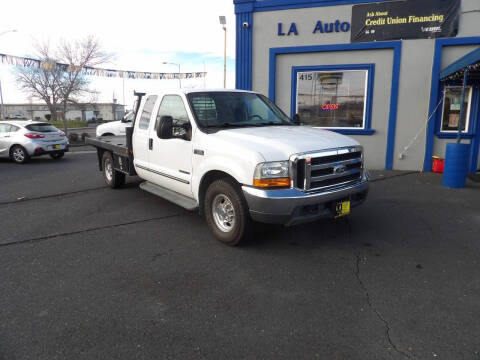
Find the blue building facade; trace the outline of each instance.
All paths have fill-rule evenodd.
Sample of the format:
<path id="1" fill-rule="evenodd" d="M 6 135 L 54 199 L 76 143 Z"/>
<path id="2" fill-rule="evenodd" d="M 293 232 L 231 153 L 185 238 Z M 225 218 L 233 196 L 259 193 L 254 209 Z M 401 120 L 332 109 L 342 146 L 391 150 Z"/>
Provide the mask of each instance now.
<path id="1" fill-rule="evenodd" d="M 298 114 L 304 123 L 353 136 L 365 147 L 367 166 L 373 169 L 432 170 L 432 156 L 444 157 L 446 144 L 455 140 L 460 122 L 461 79 L 454 72 L 470 67 L 473 74 L 480 59 L 477 50 L 480 46 L 480 2 L 476 0 L 458 0 L 456 32 L 441 37 L 395 38 L 378 41 L 356 41 L 358 20 L 353 13 L 370 1 L 362 0 L 234 0 L 236 17 L 236 88 L 262 92 L 273 100 L 289 115 Z M 472 75 L 467 84 L 461 137 L 463 142 L 470 144 L 469 170 L 474 173 L 479 166 L 480 130 L 480 79 Z M 381 18 L 372 13 L 371 18 L 367 18 L 367 24 L 381 24 Z M 401 22 L 403 18 L 390 16 L 386 22 Z M 433 11 L 427 20 L 435 20 L 440 17 Z M 414 22 L 421 18 L 413 16 L 405 19 Z M 370 29 L 383 28 L 370 25 Z"/>

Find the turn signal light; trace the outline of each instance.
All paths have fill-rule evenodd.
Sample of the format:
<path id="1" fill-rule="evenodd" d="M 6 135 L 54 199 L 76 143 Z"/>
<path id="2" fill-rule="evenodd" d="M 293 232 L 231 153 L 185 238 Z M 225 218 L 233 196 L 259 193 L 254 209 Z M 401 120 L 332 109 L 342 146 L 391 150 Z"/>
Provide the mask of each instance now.
<path id="1" fill-rule="evenodd" d="M 274 178 L 270 179 L 254 179 L 253 184 L 254 187 L 266 188 L 277 187 L 289 187 L 290 185 L 291 179 L 289 178 Z"/>
<path id="2" fill-rule="evenodd" d="M 31 139 L 35 139 L 44 138 L 44 135 L 35 133 L 25 133 L 24 136 Z"/>

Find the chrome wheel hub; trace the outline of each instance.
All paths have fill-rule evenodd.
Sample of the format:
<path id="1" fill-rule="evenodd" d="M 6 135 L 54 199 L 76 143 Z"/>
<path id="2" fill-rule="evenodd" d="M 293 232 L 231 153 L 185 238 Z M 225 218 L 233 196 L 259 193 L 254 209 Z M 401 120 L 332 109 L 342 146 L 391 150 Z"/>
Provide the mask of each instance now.
<path id="1" fill-rule="evenodd" d="M 112 181 L 113 177 L 113 168 L 112 163 L 109 158 L 108 160 L 105 161 L 105 175 L 107 179 L 109 182 Z"/>
<path id="2" fill-rule="evenodd" d="M 235 215 L 235 211 L 232 203 L 230 199 L 226 195 L 222 194 L 218 194 L 214 199 L 212 203 L 212 210 L 213 218 L 217 227 L 224 232 L 228 232 L 232 230 L 235 224 L 236 219 Z"/>
<path id="3" fill-rule="evenodd" d="M 22 162 L 25 158 L 25 154 L 23 150 L 19 148 L 18 148 L 13 151 L 13 156 L 14 160 L 18 162 Z"/>

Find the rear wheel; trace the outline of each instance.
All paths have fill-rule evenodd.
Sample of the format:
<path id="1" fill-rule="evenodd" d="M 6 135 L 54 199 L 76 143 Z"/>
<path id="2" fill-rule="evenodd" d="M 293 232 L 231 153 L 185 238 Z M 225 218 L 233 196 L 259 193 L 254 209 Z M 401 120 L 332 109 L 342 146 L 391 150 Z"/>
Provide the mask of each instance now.
<path id="1" fill-rule="evenodd" d="M 49 156 L 53 159 L 59 159 L 63 157 L 64 156 L 64 152 L 62 151 L 60 152 L 58 152 L 49 154 Z"/>
<path id="2" fill-rule="evenodd" d="M 29 161 L 30 157 L 26 150 L 22 146 L 18 145 L 14 145 L 16 146 L 13 146 L 10 152 L 10 156 L 12 160 L 16 163 L 21 164 L 25 163 Z"/>
<path id="3" fill-rule="evenodd" d="M 114 169 L 114 164 L 112 154 L 107 151 L 103 153 L 102 161 L 102 165 L 105 183 L 111 188 L 119 188 L 125 184 L 126 176 L 122 173 Z"/>
<path id="4" fill-rule="evenodd" d="M 204 205 L 204 211 L 207 223 L 211 231 L 217 239 L 226 244 L 231 246 L 235 246 L 248 239 L 252 232 L 252 221 L 249 215 L 247 204 L 240 191 L 237 184 L 228 179 L 222 179 L 212 182 L 206 191 Z"/>

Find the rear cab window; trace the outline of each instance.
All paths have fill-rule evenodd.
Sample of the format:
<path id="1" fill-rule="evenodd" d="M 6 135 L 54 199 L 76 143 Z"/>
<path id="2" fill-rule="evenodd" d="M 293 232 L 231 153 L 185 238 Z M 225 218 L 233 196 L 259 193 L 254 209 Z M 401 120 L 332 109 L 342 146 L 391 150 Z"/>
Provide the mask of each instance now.
<path id="1" fill-rule="evenodd" d="M 147 98 L 143 108 L 139 122 L 138 128 L 140 129 L 147 130 L 149 127 L 150 121 L 154 106 L 157 100 L 158 96 L 156 95 L 152 95 Z"/>
<path id="2" fill-rule="evenodd" d="M 58 132 L 59 130 L 54 126 L 50 124 L 42 123 L 38 123 L 40 124 L 30 124 L 24 127 L 27 129 L 31 131 L 39 132 L 43 133 L 54 132 Z"/>

